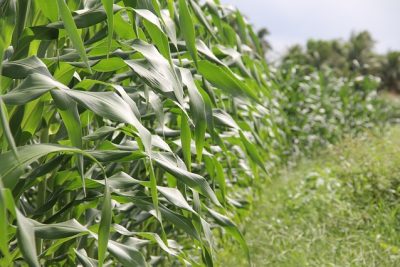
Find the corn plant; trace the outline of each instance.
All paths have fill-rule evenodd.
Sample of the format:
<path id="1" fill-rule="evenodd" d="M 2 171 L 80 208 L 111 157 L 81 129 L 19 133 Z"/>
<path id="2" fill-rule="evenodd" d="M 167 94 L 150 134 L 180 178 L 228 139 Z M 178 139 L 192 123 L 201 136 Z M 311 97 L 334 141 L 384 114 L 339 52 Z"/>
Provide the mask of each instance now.
<path id="1" fill-rule="evenodd" d="M 273 157 L 278 155 L 283 136 L 273 117 L 280 110 L 273 100 L 267 81 L 268 68 L 262 57 L 262 47 L 252 28 L 238 11 L 211 1 L 135 0 L 0 0 L 0 104 L 1 108 L 0 201 L 0 265 L 59 266 L 86 266 L 213 265 L 215 242 L 212 235 L 227 233 L 243 246 L 243 256 L 249 255 L 244 239 L 234 222 L 236 209 L 246 206 L 246 196 L 250 185 L 273 166 Z"/>
<path id="2" fill-rule="evenodd" d="M 337 76 L 334 69 L 317 70 L 311 65 L 300 66 L 289 61 L 275 73 L 276 77 L 275 88 L 280 90 L 279 101 L 284 118 L 285 132 L 290 146 L 288 154 L 300 155 L 309 154 L 325 145 L 337 142 L 346 134 L 356 134 L 371 128 L 381 129 L 387 120 L 386 114 L 388 110 L 377 96 L 377 91 L 380 83 L 379 78 L 372 75 L 359 75 L 355 77 L 347 77 Z"/>

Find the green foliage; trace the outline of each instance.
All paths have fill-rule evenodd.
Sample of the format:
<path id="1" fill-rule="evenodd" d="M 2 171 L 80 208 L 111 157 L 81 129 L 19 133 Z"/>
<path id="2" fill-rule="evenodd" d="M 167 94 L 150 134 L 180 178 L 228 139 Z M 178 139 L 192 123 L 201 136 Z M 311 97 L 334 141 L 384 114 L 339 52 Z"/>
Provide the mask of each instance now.
<path id="1" fill-rule="evenodd" d="M 41 263 L 57 265 L 102 265 L 112 263 L 125 266 L 154 264 L 213 265 L 214 255 L 213 228 L 222 227 L 247 249 L 242 235 L 229 217 L 235 217 L 236 204 L 242 196 L 231 194 L 235 187 L 249 185 L 260 170 L 265 168 L 261 155 L 275 152 L 266 141 L 258 152 L 254 143 L 258 134 L 254 124 L 257 116 L 261 126 L 263 120 L 271 119 L 267 109 L 259 112 L 260 98 L 267 102 L 269 89 L 260 77 L 269 70 L 253 48 L 258 47 L 240 13 L 211 2 L 202 5 L 196 1 L 89 1 L 59 0 L 49 3 L 45 1 L 5 1 L 1 2 L 1 122 L 1 146 L 0 163 L 2 228 L 4 232 L 1 241 L 1 266 L 26 263 L 37 267 Z M 235 32 L 238 27 L 245 42 L 240 42 Z M 277 132 L 278 126 L 273 123 L 267 128 Z"/>
<path id="2" fill-rule="evenodd" d="M 334 142 L 343 129 L 358 130 L 370 123 L 374 109 L 374 78 L 367 76 L 341 81 L 325 73 L 296 72 L 296 68 L 270 71 L 263 57 L 267 44 L 257 36 L 238 11 L 222 6 L 216 1 L 151 1 L 59 0 L 55 1 L 5 0 L 0 3 L 0 71 L 1 138 L 0 149 L 0 206 L 2 235 L 0 239 L 0 266 L 28 263 L 33 266 L 41 264 L 71 266 L 115 265 L 120 266 L 172 265 L 213 266 L 215 258 L 213 234 L 220 232 L 227 233 L 241 245 L 244 259 L 249 254 L 246 243 L 235 222 L 239 221 L 241 212 L 251 202 L 252 184 L 258 183 L 295 151 L 307 150 L 314 145 L 307 136 L 317 137 L 319 143 Z M 322 105 L 318 105 L 318 98 L 326 98 Z M 318 113 L 322 109 L 328 111 L 321 117 Z"/>
<path id="3" fill-rule="evenodd" d="M 285 121 L 287 137 L 291 139 L 290 143 L 295 154 L 302 154 L 306 154 L 328 144 L 337 142 L 344 134 L 361 132 L 366 129 L 384 125 L 387 120 L 385 102 L 378 98 L 376 89 L 379 85 L 379 78 L 369 75 L 352 78 L 342 77 L 337 77 L 333 70 L 313 70 L 312 66 L 302 66 L 295 65 L 285 68 L 281 68 L 276 77 L 282 86 L 280 98 L 281 107 L 286 115 Z"/>
<path id="4" fill-rule="evenodd" d="M 389 52 L 383 55 L 378 54 L 373 51 L 375 42 L 369 32 L 364 31 L 357 33 L 353 33 L 347 41 L 337 40 L 316 40 L 310 39 L 307 43 L 305 49 L 298 45 L 292 46 L 283 57 L 282 64 L 284 66 L 288 64 L 297 64 L 311 66 L 320 70 L 327 69 L 331 69 L 339 76 L 352 78 L 361 75 L 373 75 L 381 78 L 382 82 L 380 88 L 384 90 L 388 90 L 398 92 L 400 91 L 399 64 L 400 53 L 395 51 Z"/>
<path id="5" fill-rule="evenodd" d="M 385 88 L 391 91 L 394 91 L 398 93 L 400 90 L 400 52 L 389 52 L 383 60 L 382 66 L 382 70 L 380 74 L 382 79 L 384 88 Z"/>
<path id="6" fill-rule="evenodd" d="M 370 133 L 357 138 L 347 138 L 338 144 L 319 152 L 314 159 L 300 161 L 297 166 L 281 172 L 271 183 L 262 185 L 263 194 L 255 201 L 252 213 L 246 220 L 246 236 L 255 266 L 396 266 L 400 264 L 399 204 L 400 144 L 398 136 L 400 132 L 399 127 L 394 127 L 382 135 Z M 221 247 L 220 266 L 245 265 L 245 261 L 238 254 L 238 247 L 224 242 Z"/>

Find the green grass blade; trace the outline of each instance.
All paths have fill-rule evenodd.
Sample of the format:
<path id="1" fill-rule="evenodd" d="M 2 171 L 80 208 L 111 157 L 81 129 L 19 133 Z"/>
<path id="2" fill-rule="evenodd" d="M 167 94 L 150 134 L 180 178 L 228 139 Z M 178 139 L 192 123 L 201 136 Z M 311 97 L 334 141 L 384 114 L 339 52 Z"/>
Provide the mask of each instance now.
<path id="1" fill-rule="evenodd" d="M 7 116 L 7 110 L 5 105 L 1 96 L 0 97 L 0 112 L 1 128 L 3 132 L 4 136 L 8 143 L 9 148 L 11 149 L 16 160 L 18 161 L 19 159 L 18 153 L 14 138 L 11 132 Z"/>
<path id="2" fill-rule="evenodd" d="M 133 246 L 129 246 L 112 241 L 110 241 L 108 247 L 109 252 L 121 263 L 125 266 L 147 267 L 149 265 L 147 265 L 143 255 L 134 247 Z"/>
<path id="3" fill-rule="evenodd" d="M 153 153 L 152 159 L 164 169 L 178 179 L 179 179 L 184 183 L 191 187 L 200 193 L 206 196 L 216 205 L 221 206 L 215 194 L 205 179 L 201 176 L 197 174 L 188 171 L 181 167 L 177 166 L 176 162 L 168 155 L 159 153 Z"/>
<path id="4" fill-rule="evenodd" d="M 253 143 L 249 141 L 242 131 L 240 131 L 240 136 L 244 146 L 245 146 L 247 152 L 252 160 L 257 164 L 267 173 L 266 167 L 265 166 L 266 164 L 262 159 L 257 148 Z"/>
<path id="5" fill-rule="evenodd" d="M 27 145 L 16 148 L 19 156 L 19 160 L 18 164 L 15 164 L 15 158 L 13 152 L 9 151 L 5 153 L 0 154 L 0 178 L 2 180 L 4 187 L 9 188 L 14 188 L 21 176 L 20 170 L 39 158 L 48 155 L 48 154 L 60 152 L 75 153 L 81 154 L 86 156 L 97 162 L 93 156 L 88 153 L 76 148 L 63 146 L 52 144 L 36 144 L 32 145 Z"/>
<path id="6" fill-rule="evenodd" d="M 174 188 L 173 188 L 158 186 L 158 191 L 169 201 L 173 204 L 178 207 L 189 211 L 194 213 L 195 212 L 192 208 L 187 202 L 182 194 L 178 189 Z"/>
<path id="7" fill-rule="evenodd" d="M 101 0 L 107 15 L 107 27 L 108 25 L 107 42 L 108 52 L 107 56 L 109 56 L 111 48 L 112 40 L 113 40 L 114 24 L 114 15 L 113 8 L 114 0 Z"/>
<path id="8" fill-rule="evenodd" d="M 0 183 L 0 218 L 2 218 L 0 221 L 0 230 L 2 234 L 0 236 L 0 251 L 4 256 L 6 262 L 7 260 L 10 264 L 10 256 L 8 241 L 8 227 L 9 225 L 7 213 L 7 209 L 5 191 L 6 189 L 2 188 L 2 186 Z"/>
<path id="9" fill-rule="evenodd" d="M 20 248 L 23 256 L 30 266 L 36 267 L 40 267 L 40 266 L 36 252 L 36 248 L 34 231 L 33 226 L 29 220 L 22 215 L 20 211 L 16 208 L 17 222 L 17 227 L 18 225 L 17 231 L 18 245 Z"/>
<path id="10" fill-rule="evenodd" d="M 36 4 L 47 18 L 52 22 L 53 22 L 57 21 L 58 17 L 58 13 L 57 2 L 55 1 L 37 0 L 35 0 Z"/>
<path id="11" fill-rule="evenodd" d="M 236 96 L 246 96 L 258 101 L 257 93 L 252 91 L 245 83 L 237 78 L 232 72 L 229 68 L 223 66 L 219 66 L 212 63 L 208 61 L 203 60 L 198 62 L 198 70 L 204 77 L 206 79 L 214 85 L 223 90 L 227 93 Z"/>
<path id="12" fill-rule="evenodd" d="M 198 57 L 195 38 L 195 31 L 191 14 L 190 13 L 188 5 L 186 0 L 179 0 L 179 24 L 188 50 L 192 58 L 196 65 L 198 61 Z"/>
<path id="13" fill-rule="evenodd" d="M 190 100 L 190 107 L 195 124 L 195 139 L 197 159 L 198 162 L 201 162 L 204 145 L 205 141 L 205 137 L 207 122 L 206 117 L 205 104 L 201 94 L 197 88 L 192 76 L 189 70 L 185 69 L 181 69 L 181 74 L 183 83 L 187 86 Z"/>
<path id="14" fill-rule="evenodd" d="M 136 9 L 135 8 L 135 13 L 144 19 L 143 23 L 152 40 L 159 50 L 162 55 L 170 62 L 171 62 L 170 50 L 167 37 L 166 35 L 161 27 L 160 22 L 158 17 L 148 10 Z"/>
<path id="15" fill-rule="evenodd" d="M 99 227 L 98 240 L 98 261 L 99 267 L 103 266 L 109 240 L 110 230 L 111 225 L 112 215 L 111 196 L 110 191 L 106 181 L 104 189 L 104 196 L 101 214 L 101 219 Z"/>
<path id="16" fill-rule="evenodd" d="M 185 163 L 188 169 L 191 170 L 191 133 L 190 126 L 185 114 L 182 111 L 181 118 L 181 130 L 180 134 L 182 150 Z"/>
<path id="17" fill-rule="evenodd" d="M 81 38 L 78 32 L 78 30 L 70 11 L 67 5 L 64 0 L 57 0 L 57 3 L 59 14 L 64 24 L 65 30 L 67 31 L 68 35 L 70 38 L 73 45 L 79 54 L 81 58 L 89 70 L 90 72 L 91 70 L 86 52 L 85 47 Z"/>

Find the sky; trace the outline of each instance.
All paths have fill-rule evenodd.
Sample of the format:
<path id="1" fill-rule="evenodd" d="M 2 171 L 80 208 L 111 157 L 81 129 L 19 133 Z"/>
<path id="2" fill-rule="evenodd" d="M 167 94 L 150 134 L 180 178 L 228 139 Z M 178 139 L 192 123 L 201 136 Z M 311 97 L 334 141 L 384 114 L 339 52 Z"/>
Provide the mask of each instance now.
<path id="1" fill-rule="evenodd" d="M 283 53 L 291 44 L 305 44 L 307 39 L 311 38 L 318 39 L 337 39 L 335 38 L 348 39 L 352 31 L 368 30 L 376 41 L 376 51 L 382 53 L 392 50 L 400 50 L 400 0 L 221 0 L 222 3 L 236 6 L 258 30 L 263 27 L 267 27 L 271 34 L 269 38 L 274 50 L 278 53 Z"/>

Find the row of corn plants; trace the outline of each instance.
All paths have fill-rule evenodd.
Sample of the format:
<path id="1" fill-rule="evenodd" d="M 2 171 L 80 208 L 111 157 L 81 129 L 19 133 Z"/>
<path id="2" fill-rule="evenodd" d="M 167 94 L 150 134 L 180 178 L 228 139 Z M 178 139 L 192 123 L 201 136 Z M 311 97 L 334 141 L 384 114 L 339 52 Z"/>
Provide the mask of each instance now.
<path id="1" fill-rule="evenodd" d="M 333 69 L 318 70 L 310 65 L 296 65 L 289 61 L 284 63 L 276 73 L 275 92 L 279 92 L 275 97 L 279 102 L 284 115 L 285 134 L 291 147 L 286 151 L 288 155 L 297 157 L 312 154 L 323 146 L 337 142 L 346 134 L 355 134 L 375 128 L 379 131 L 385 126 L 388 114 L 392 112 L 392 107 L 387 105 L 376 93 L 381 83 L 380 78 L 372 75 L 357 75 L 353 77 L 336 76 Z"/>
<path id="2" fill-rule="evenodd" d="M 0 7 L 0 153 L 0 266 L 104 266 L 213 266 L 215 258 L 216 236 L 228 236 L 241 244 L 244 257 L 250 257 L 245 240 L 235 223 L 243 210 L 251 203 L 252 187 L 263 181 L 276 166 L 285 162 L 293 151 L 306 148 L 313 137 L 332 142 L 330 126 L 339 137 L 342 128 L 352 129 L 367 121 L 375 106 L 369 84 L 370 78 L 364 77 L 357 81 L 324 80 L 329 74 L 302 75 L 296 72 L 296 67 L 279 70 L 269 70 L 261 43 L 251 26 L 239 11 L 222 5 L 217 1 L 178 0 L 0 0 Z M 360 83 L 362 93 L 353 96 L 355 82 Z M 327 102 L 319 103 L 322 96 Z"/>

